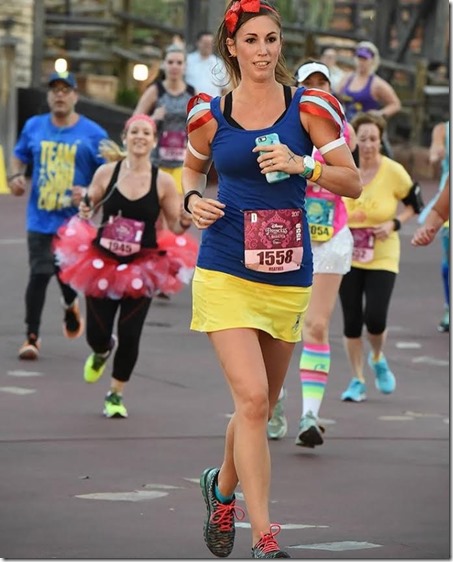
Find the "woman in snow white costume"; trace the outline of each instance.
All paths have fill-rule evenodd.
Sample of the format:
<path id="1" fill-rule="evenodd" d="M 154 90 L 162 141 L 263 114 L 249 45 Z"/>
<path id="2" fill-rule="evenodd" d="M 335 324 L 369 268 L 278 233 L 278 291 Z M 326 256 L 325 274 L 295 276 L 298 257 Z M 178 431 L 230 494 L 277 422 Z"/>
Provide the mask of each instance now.
<path id="1" fill-rule="evenodd" d="M 139 114 L 132 117 L 126 122 L 123 134 L 125 153 L 111 140 L 101 145 L 101 152 L 108 162 L 97 170 L 84 200 L 79 206 L 79 217 L 74 217 L 59 230 L 54 249 L 60 269 L 60 278 L 86 296 L 87 341 L 93 352 L 86 360 L 84 368 L 84 380 L 89 383 L 97 382 L 103 373 L 107 360 L 116 344 L 110 390 L 105 399 L 103 412 L 106 417 L 128 417 L 122 398 L 124 385 L 129 380 L 138 357 L 140 339 L 145 319 L 153 296 L 160 291 L 170 294 L 177 292 L 191 279 L 198 249 L 197 241 L 185 232 L 191 223 L 191 217 L 183 210 L 173 177 L 151 165 L 150 154 L 155 144 L 155 123 L 149 116 Z M 161 210 L 171 231 L 156 231 L 155 224 Z M 97 226 L 89 220 L 101 206 L 102 210 L 101 226 Z M 113 336 L 114 322 L 118 311 L 117 338 Z"/>

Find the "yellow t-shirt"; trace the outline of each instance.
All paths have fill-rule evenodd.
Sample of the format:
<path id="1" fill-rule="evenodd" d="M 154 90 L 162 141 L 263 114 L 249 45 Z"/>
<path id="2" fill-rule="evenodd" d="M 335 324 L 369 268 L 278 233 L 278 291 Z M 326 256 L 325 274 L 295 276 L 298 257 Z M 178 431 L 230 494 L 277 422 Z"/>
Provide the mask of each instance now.
<path id="1" fill-rule="evenodd" d="M 364 185 L 361 196 L 357 199 L 344 198 L 345 205 L 348 215 L 348 225 L 351 229 L 373 227 L 395 218 L 399 201 L 407 196 L 413 184 L 413 180 L 402 165 L 388 158 L 383 155 L 381 164 L 376 175 L 369 184 Z M 384 270 L 399 273 L 400 241 L 398 232 L 392 232 L 385 241 L 375 240 L 373 258 L 366 262 L 352 261 L 352 267 L 374 270 Z"/>

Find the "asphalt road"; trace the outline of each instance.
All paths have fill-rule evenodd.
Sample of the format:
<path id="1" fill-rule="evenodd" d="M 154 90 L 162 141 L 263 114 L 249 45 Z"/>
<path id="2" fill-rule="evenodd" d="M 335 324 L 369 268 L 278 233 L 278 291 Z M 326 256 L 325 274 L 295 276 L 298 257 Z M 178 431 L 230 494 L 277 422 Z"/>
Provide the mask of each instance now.
<path id="1" fill-rule="evenodd" d="M 56 282 L 51 281 L 43 319 L 41 356 L 37 362 L 19 362 L 16 353 L 23 340 L 24 292 L 27 280 L 27 262 L 24 229 L 25 199 L 0 196 L 0 556 L 6 559 L 213 559 L 202 539 L 204 507 L 197 479 L 205 467 L 218 465 L 222 456 L 224 431 L 233 404 L 206 335 L 189 332 L 191 299 L 189 287 L 169 302 L 153 302 L 144 331 L 139 361 L 124 398 L 130 415 L 128 420 L 107 420 L 101 416 L 104 394 L 108 387 L 108 373 L 94 386 L 83 383 L 82 367 L 89 350 L 83 337 L 75 341 L 66 340 L 61 333 L 62 312 Z M 287 438 L 271 444 L 273 468 L 271 516 L 283 526 L 279 540 L 295 559 L 450 559 L 449 336 L 435 331 L 442 312 L 439 240 L 428 248 L 414 249 L 409 242 L 416 222 L 402 228 L 402 263 L 389 316 L 389 334 L 385 353 L 397 378 L 397 391 L 389 397 L 378 394 L 369 372 L 368 402 L 360 404 L 342 403 L 339 397 L 351 377 L 342 345 L 340 312 L 337 305 L 331 330 L 332 364 L 330 380 L 321 414 L 328 426 L 324 446 L 308 451 L 293 445 L 300 413 L 297 349 L 286 384 L 289 394 L 285 405 L 291 428 Z M 239 526 L 232 558 L 250 558 L 250 533 L 246 521 Z M 435 182 L 425 183 L 426 200 L 435 192 Z"/>

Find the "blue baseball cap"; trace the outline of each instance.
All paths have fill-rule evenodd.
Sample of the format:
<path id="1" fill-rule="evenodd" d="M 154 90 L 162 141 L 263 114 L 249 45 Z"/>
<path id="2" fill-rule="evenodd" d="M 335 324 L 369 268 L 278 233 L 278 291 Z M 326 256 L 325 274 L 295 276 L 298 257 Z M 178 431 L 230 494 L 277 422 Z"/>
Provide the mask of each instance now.
<path id="1" fill-rule="evenodd" d="M 51 73 L 48 79 L 48 85 L 51 86 L 53 82 L 59 81 L 63 82 L 70 87 L 75 89 L 77 88 L 77 84 L 75 76 L 71 73 L 66 71 L 64 72 L 58 72 L 54 71 L 56 72 Z"/>

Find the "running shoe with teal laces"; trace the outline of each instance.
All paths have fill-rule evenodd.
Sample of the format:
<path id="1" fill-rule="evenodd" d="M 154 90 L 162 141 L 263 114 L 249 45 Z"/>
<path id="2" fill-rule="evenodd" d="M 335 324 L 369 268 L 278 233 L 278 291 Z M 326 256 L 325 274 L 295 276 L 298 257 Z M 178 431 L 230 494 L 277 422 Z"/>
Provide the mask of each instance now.
<path id="1" fill-rule="evenodd" d="M 267 425 L 267 435 L 269 439 L 276 440 L 281 439 L 286 436 L 288 429 L 288 425 L 286 416 L 285 416 L 283 403 L 286 396 L 286 392 L 287 391 L 283 390 L 283 394 L 281 398 L 279 398 L 273 412 L 273 414 Z"/>
<path id="2" fill-rule="evenodd" d="M 200 479 L 200 484 L 207 511 L 203 529 L 205 542 L 209 550 L 217 557 L 225 557 L 229 556 L 233 549 L 235 536 L 235 528 L 234 519 L 235 515 L 240 520 L 244 518 L 245 514 L 241 507 L 236 507 L 234 495 L 232 502 L 228 504 L 224 504 L 219 501 L 215 495 L 215 486 L 220 469 L 216 468 L 207 468 L 203 473 Z"/>
<path id="3" fill-rule="evenodd" d="M 390 394 L 394 392 L 396 386 L 396 382 L 394 374 L 390 370 L 386 360 L 383 354 L 381 354 L 381 358 L 377 361 L 373 360 L 372 352 L 369 353 L 368 359 L 368 363 L 371 368 L 375 374 L 375 383 L 376 387 L 381 393 L 386 394 Z"/>
<path id="4" fill-rule="evenodd" d="M 252 558 L 269 559 L 286 558 L 290 558 L 289 554 L 281 550 L 275 538 L 276 535 L 280 532 L 281 528 L 279 524 L 271 524 L 269 533 L 261 533 L 261 538 L 252 549 Z"/>
<path id="5" fill-rule="evenodd" d="M 342 401 L 360 402 L 366 400 L 366 385 L 357 378 L 353 377 L 351 380 L 347 389 L 342 393 L 341 398 Z"/>
<path id="6" fill-rule="evenodd" d="M 323 439 L 322 435 L 325 431 L 324 427 L 318 425 L 317 419 L 311 411 L 308 411 L 307 414 L 302 417 L 299 424 L 299 432 L 295 442 L 296 445 L 304 447 L 312 448 L 323 444 Z"/>
<path id="7" fill-rule="evenodd" d="M 90 383 L 96 383 L 101 377 L 105 369 L 106 363 L 117 343 L 117 338 L 113 335 L 111 339 L 110 348 L 105 354 L 101 354 L 95 353 L 90 354 L 85 363 L 84 368 L 84 378 L 85 382 Z"/>
<path id="8" fill-rule="evenodd" d="M 104 406 L 103 415 L 108 418 L 127 418 L 128 414 L 127 410 L 123 403 L 123 400 L 121 395 L 114 392 L 109 392 L 105 399 Z"/>

